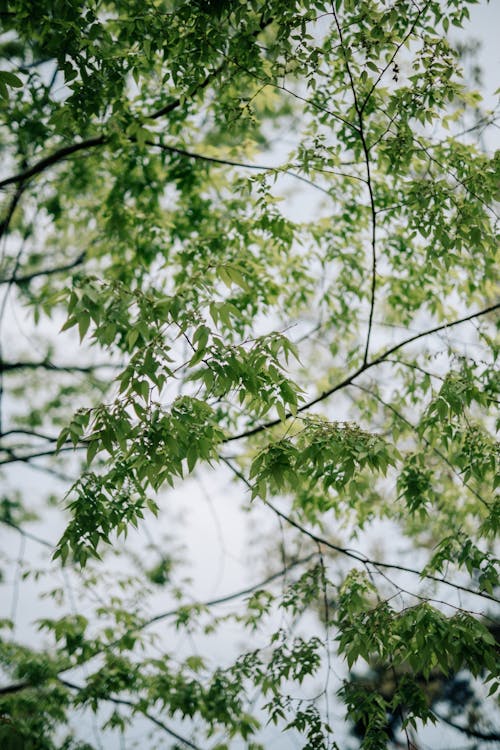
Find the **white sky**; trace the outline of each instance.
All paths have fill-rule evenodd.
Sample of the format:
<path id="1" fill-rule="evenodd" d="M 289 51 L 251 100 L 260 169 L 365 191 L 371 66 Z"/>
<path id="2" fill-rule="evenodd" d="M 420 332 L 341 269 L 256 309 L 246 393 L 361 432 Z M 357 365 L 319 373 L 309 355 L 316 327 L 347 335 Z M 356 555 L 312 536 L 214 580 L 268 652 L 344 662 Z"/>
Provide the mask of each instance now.
<path id="1" fill-rule="evenodd" d="M 194 571 L 206 586 L 202 587 L 208 596 L 237 588 L 236 579 L 240 580 L 245 577 L 243 569 L 237 561 L 239 548 L 244 546 L 246 519 L 239 516 L 230 518 L 231 538 L 226 540 L 228 557 L 222 573 L 218 569 L 218 555 L 209 553 L 211 544 L 213 550 L 221 546 L 217 528 L 212 517 L 212 511 L 200 494 L 200 489 L 191 483 L 191 492 L 198 496 L 189 498 L 191 515 L 195 516 L 191 521 L 191 540 L 199 545 L 200 555 Z M 452 39 L 459 37 L 479 39 L 482 44 L 479 59 L 483 72 L 485 105 L 492 108 L 498 100 L 493 93 L 500 85 L 500 0 L 492 0 L 488 3 L 483 0 L 476 6 L 470 6 L 471 20 L 465 32 L 451 33 Z M 28 582 L 21 584 L 17 615 L 21 625 L 17 635 L 23 634 L 29 621 L 40 614 L 40 604 L 37 600 L 37 587 Z M 451 747 L 458 736 L 448 730 L 436 738 L 436 730 L 430 728 L 420 735 L 424 741 L 433 747 Z M 234 516 L 234 504 L 228 501 L 226 484 L 225 490 L 218 486 L 217 511 L 226 523 L 228 514 Z M 1 587 L 4 601 L 0 605 L 0 617 L 9 616 L 11 580 Z M 8 531 L 5 536 L 6 545 L 16 556 L 19 539 Z M 24 478 L 25 487 L 31 485 L 33 492 L 39 487 L 40 477 L 31 473 Z M 294 747 L 288 738 L 273 742 L 274 749 Z M 46 529 L 45 537 L 55 538 L 59 529 Z M 496 148 L 500 147 L 500 129 L 491 141 Z M 210 556 L 213 561 L 213 569 L 206 566 Z M 119 746 L 112 742 L 106 746 L 113 750 Z M 34 552 L 34 546 L 28 544 L 28 553 Z M 255 571 L 249 571 L 252 582 L 255 577 Z M 192 514 L 194 505 L 198 509 Z"/>

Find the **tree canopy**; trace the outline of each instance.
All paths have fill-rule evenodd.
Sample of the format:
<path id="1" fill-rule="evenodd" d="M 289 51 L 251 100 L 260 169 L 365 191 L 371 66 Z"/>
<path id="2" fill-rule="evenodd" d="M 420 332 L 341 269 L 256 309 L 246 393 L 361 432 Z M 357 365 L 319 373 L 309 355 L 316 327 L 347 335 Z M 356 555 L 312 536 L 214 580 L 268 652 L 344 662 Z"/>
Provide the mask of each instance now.
<path id="1" fill-rule="evenodd" d="M 2 747 L 44 750 L 127 747 L 130 740 L 152 748 L 367 748 L 428 747 L 487 746 L 498 738 L 498 567 L 495 555 L 499 523 L 497 418 L 498 414 L 498 238 L 500 158 L 488 139 L 499 114 L 483 107 L 464 41 L 471 0 L 148 0 L 8 0 L 0 5 L 1 180 L 0 252 L 0 459 L 5 603 L 0 642 L 0 738 Z M 212 565 L 243 516 L 248 524 L 246 555 L 250 567 L 239 588 L 204 588 L 189 571 Z M 203 496 L 212 504 L 220 543 L 201 550 L 178 514 L 185 507 L 196 519 Z M 19 596 L 29 586 L 34 622 L 19 623 Z"/>

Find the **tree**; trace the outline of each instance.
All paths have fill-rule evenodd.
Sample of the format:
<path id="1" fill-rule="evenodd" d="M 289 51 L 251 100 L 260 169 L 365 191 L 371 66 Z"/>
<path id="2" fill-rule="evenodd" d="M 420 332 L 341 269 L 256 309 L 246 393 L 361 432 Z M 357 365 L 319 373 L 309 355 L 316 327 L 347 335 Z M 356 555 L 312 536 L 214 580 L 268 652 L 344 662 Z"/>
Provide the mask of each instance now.
<path id="1" fill-rule="evenodd" d="M 471 0 L 215 1 L 12 0 L 1 7 L 2 219 L 1 466 L 4 476 L 1 518 L 9 545 L 20 536 L 7 573 L 14 585 L 1 640 L 0 735 L 6 748 L 98 748 L 100 740 L 73 733 L 76 716 L 94 712 L 111 748 L 119 733 L 161 747 L 260 748 L 277 735 L 299 737 L 303 748 L 418 748 L 422 725 L 433 721 L 480 747 L 500 736 L 493 712 L 498 681 L 498 570 L 494 556 L 500 509 L 494 490 L 499 453 L 493 438 L 498 400 L 495 263 L 497 253 L 500 158 L 483 145 L 498 114 L 484 110 L 447 35 L 467 22 Z M 254 518 L 252 580 L 225 595 L 194 601 L 172 506 L 192 503 L 193 476 L 209 491 L 224 481 L 226 514 L 241 506 Z M 51 592 L 53 609 L 36 620 L 40 635 L 20 637 L 15 630 L 18 592 L 25 574 L 38 592 Z M 200 640 L 173 648 L 176 631 Z M 31 321 L 27 339 L 20 336 L 16 317 Z M 29 470 L 38 471 L 41 483 L 26 485 Z M 59 541 L 49 534 L 47 517 L 61 531 Z M 152 517 L 159 518 L 152 538 L 144 534 Z"/>

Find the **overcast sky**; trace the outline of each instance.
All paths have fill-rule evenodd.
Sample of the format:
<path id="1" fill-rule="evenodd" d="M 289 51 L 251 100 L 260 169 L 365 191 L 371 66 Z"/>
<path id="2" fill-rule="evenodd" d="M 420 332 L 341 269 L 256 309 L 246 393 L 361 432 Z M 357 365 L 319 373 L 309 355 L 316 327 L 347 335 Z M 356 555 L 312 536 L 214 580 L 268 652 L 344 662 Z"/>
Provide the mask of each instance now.
<path id="1" fill-rule="evenodd" d="M 482 45 L 479 55 L 479 63 L 483 69 L 484 95 L 485 105 L 493 109 L 499 98 L 493 94 L 500 85 L 500 0 L 492 0 L 488 3 L 482 0 L 477 6 L 471 6 L 471 21 L 464 32 L 451 33 L 452 39 L 479 39 Z M 232 578 L 242 574 L 241 560 L 235 559 L 236 551 L 244 542 L 244 533 L 242 519 L 236 517 L 229 520 L 233 532 L 227 552 L 229 558 L 223 575 L 218 573 L 216 561 L 212 572 L 205 569 L 205 583 L 207 577 L 215 580 L 219 586 L 222 580 L 221 590 L 231 590 Z M 28 630 L 28 621 L 39 613 L 34 605 L 36 600 L 36 586 L 32 586 L 30 582 L 22 582 L 19 599 L 15 608 L 19 619 L 17 635 L 22 637 Z M 198 497 L 198 523 L 193 535 L 199 535 L 200 546 L 207 545 L 207 539 L 211 539 L 214 548 L 221 545 L 217 537 L 217 528 L 210 529 L 212 509 L 202 497 Z M 2 592 L 4 599 L 0 617 L 11 615 L 8 610 L 12 608 L 9 582 L 8 578 Z M 34 473 L 29 475 L 24 467 L 24 485 L 35 492 L 41 478 Z M 9 548 L 17 555 L 18 538 L 6 531 L 4 539 L 5 548 Z M 500 129 L 487 142 L 495 148 L 500 148 Z M 426 739 L 436 748 L 435 736 L 430 728 Z M 57 538 L 58 529 L 52 528 L 47 530 L 46 536 Z M 200 491 L 191 484 L 193 494 L 199 495 Z M 36 548 L 32 545 L 28 545 L 27 553 L 31 553 Z M 198 572 L 202 573 L 205 560 L 200 560 L 200 568 Z M 216 593 L 212 587 L 208 587 L 208 595 Z M 215 487 L 216 494 L 221 491 L 221 487 Z M 282 744 L 278 743 L 272 746 L 277 749 Z M 283 741 L 283 747 L 290 746 Z"/>

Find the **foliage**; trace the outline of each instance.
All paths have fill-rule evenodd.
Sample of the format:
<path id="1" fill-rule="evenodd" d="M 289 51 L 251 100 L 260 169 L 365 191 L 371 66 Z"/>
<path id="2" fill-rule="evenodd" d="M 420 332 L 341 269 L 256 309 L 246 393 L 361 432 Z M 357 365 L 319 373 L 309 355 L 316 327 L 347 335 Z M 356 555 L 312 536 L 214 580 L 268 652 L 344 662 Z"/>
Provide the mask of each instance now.
<path id="1" fill-rule="evenodd" d="M 498 740 L 498 574 L 495 541 L 499 526 L 498 449 L 494 436 L 498 391 L 498 343 L 494 337 L 500 160 L 486 142 L 497 113 L 482 110 L 480 96 L 469 84 L 451 40 L 466 23 L 473 0 L 196 1 L 172 0 L 8 0 L 0 9 L 2 190 L 0 461 L 4 482 L 0 518 L 8 535 L 4 562 L 13 595 L 0 640 L 0 735 L 2 747 L 83 750 L 134 736 L 152 747 L 261 748 L 281 735 L 298 737 L 304 749 L 418 747 L 423 725 L 434 722 L 477 744 Z M 177 526 L 176 502 L 196 510 L 195 479 L 208 491 L 231 479 L 221 524 L 230 535 L 236 506 L 255 519 L 250 544 L 256 571 L 249 585 L 206 601 L 184 572 L 196 551 Z M 33 591 L 49 597 L 51 611 L 37 602 L 34 627 L 16 622 L 18 596 L 26 577 Z M 44 537 L 50 522 L 61 529 L 58 542 Z M 94 737 L 78 728 L 94 713 Z M 30 469 L 40 474 L 38 486 L 26 481 Z M 16 532 L 22 545 L 7 555 Z M 20 318 L 30 336 L 17 333 Z"/>

